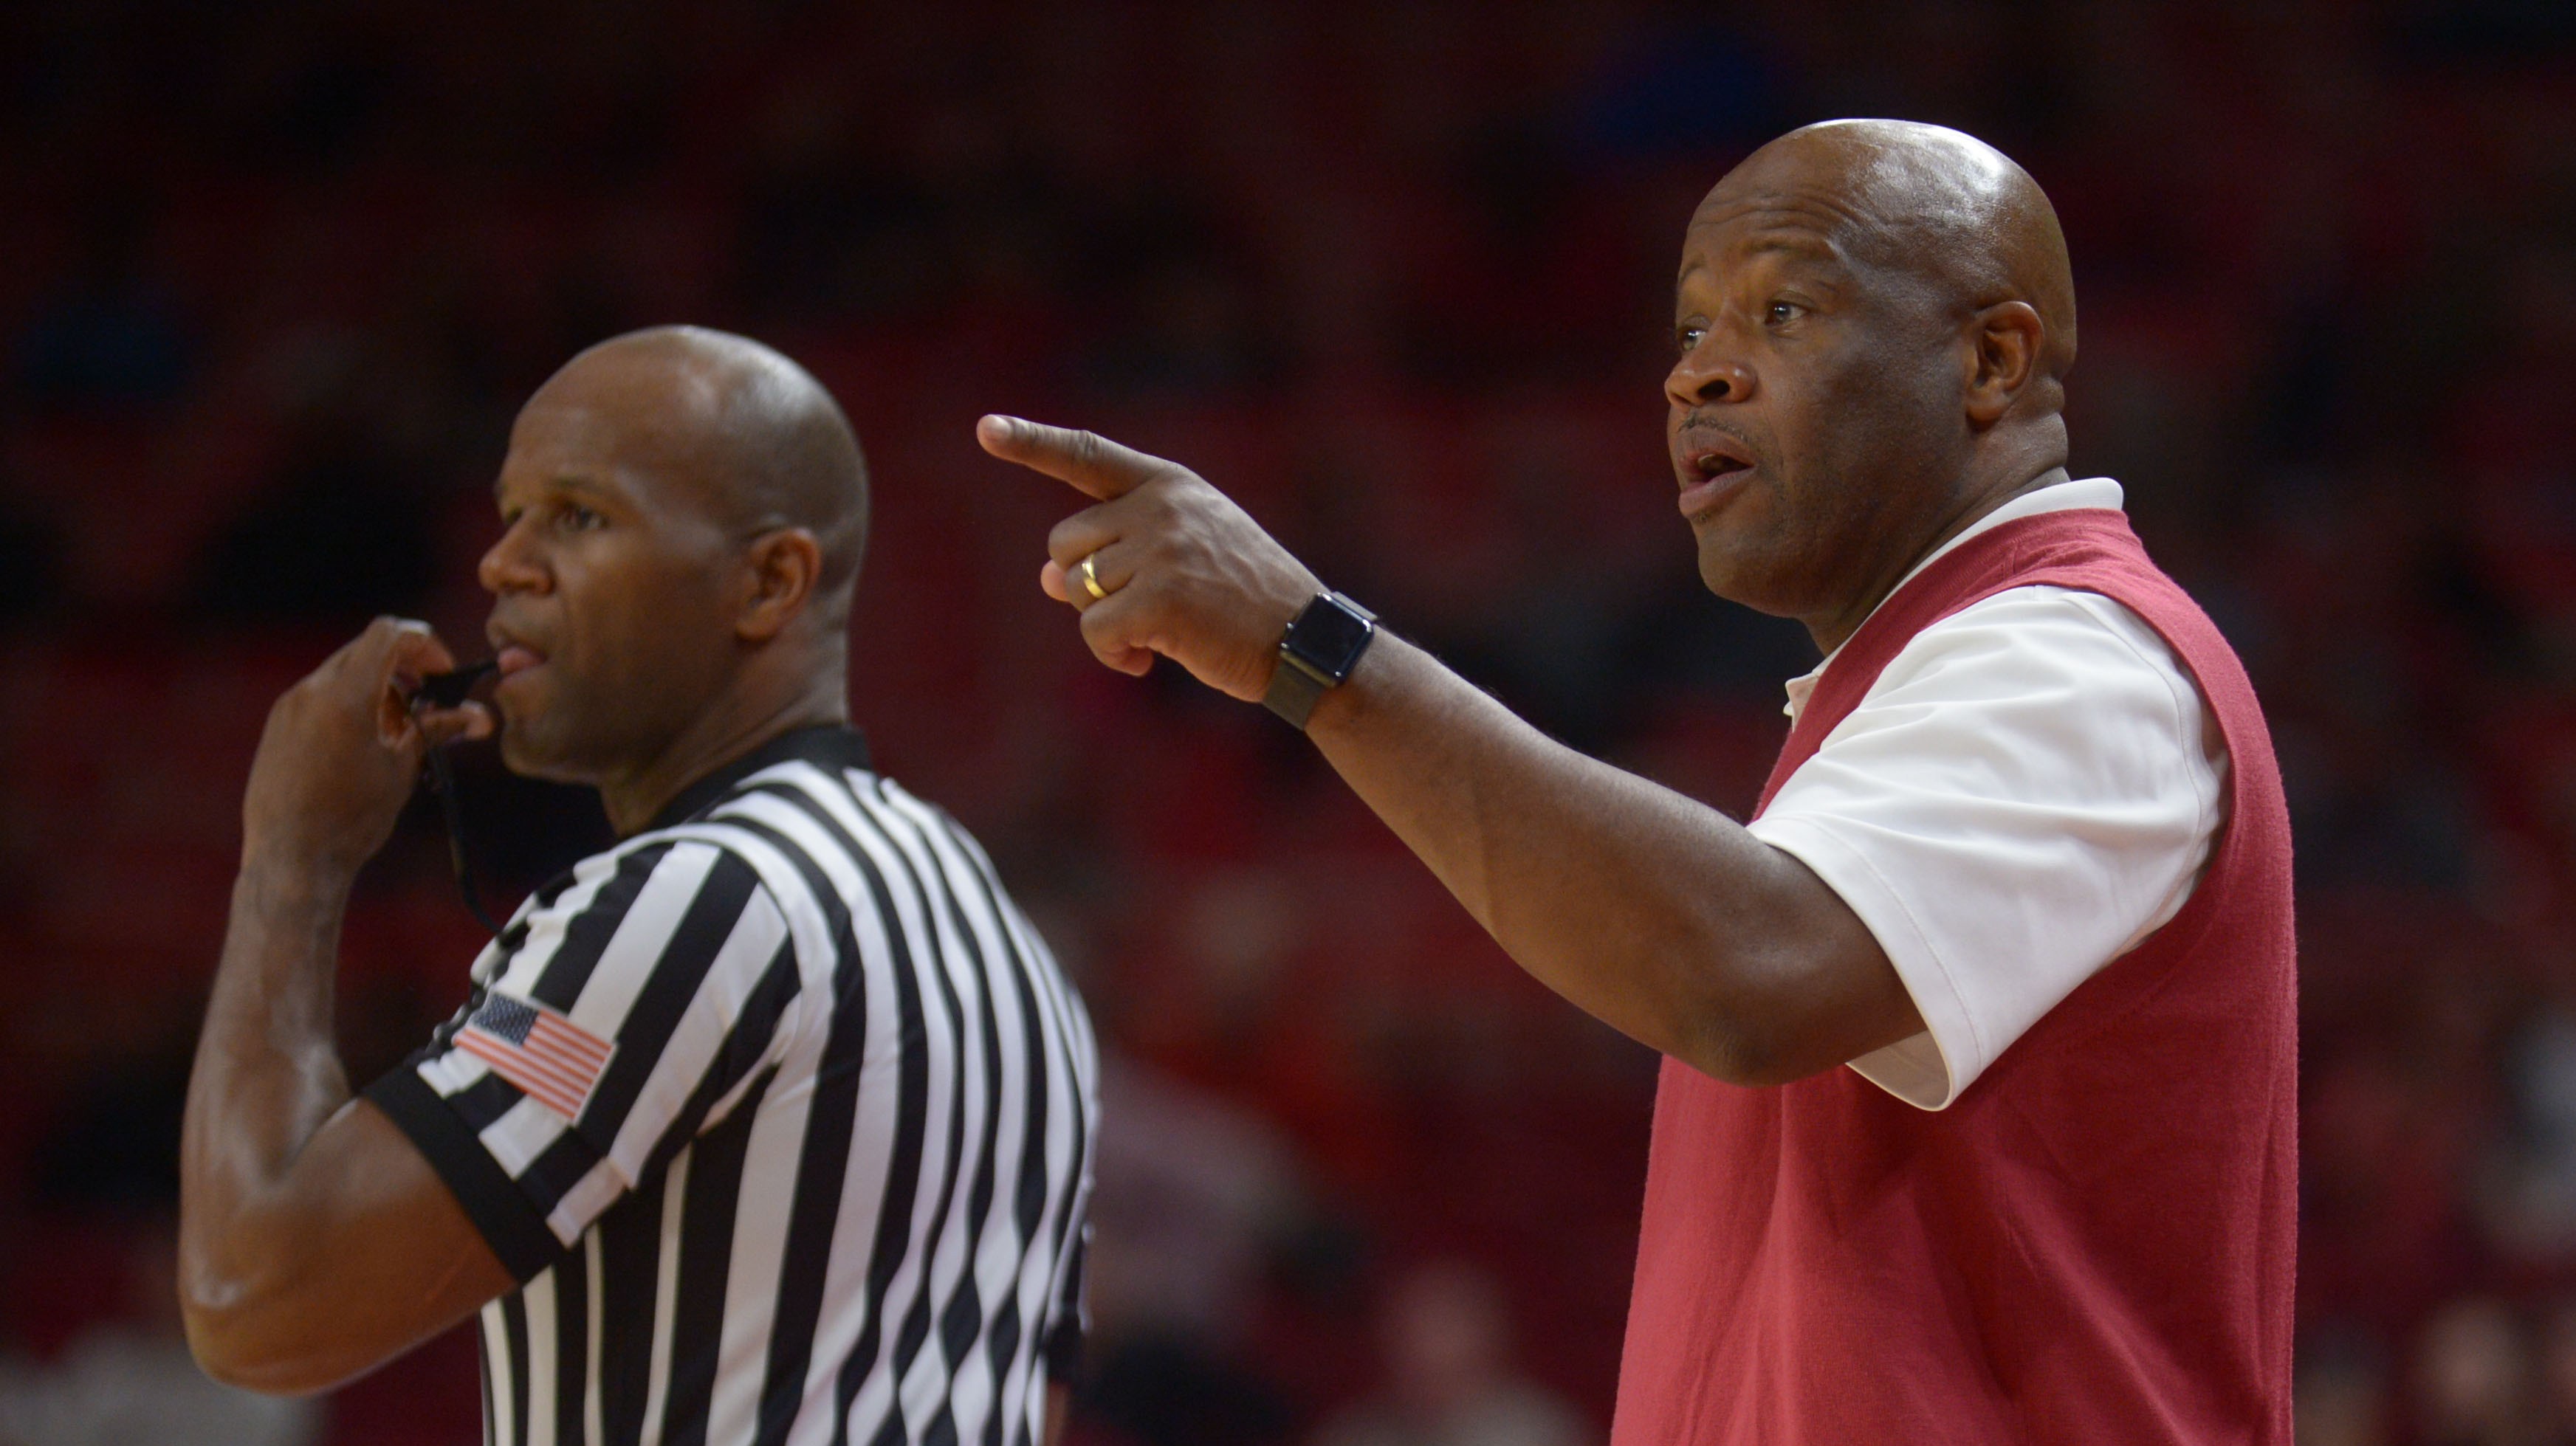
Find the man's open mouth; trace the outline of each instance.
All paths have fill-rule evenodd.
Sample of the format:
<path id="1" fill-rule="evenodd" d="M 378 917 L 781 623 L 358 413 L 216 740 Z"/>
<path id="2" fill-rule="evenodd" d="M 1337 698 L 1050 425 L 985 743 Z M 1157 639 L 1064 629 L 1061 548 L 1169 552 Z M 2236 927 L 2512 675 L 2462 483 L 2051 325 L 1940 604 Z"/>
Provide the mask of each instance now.
<path id="1" fill-rule="evenodd" d="M 1684 516 L 1696 519 L 1719 508 L 1738 490 L 1738 486 L 1755 468 L 1750 449 L 1730 439 L 1704 440 L 1692 437 L 1685 448 L 1677 449 L 1677 480 L 1680 486 L 1679 507 Z"/>
<path id="2" fill-rule="evenodd" d="M 541 649 L 525 641 L 496 621 L 486 625 L 486 639 L 493 649 L 493 663 L 500 678 L 504 681 L 517 674 L 541 665 L 547 661 L 547 654 Z"/>
<path id="3" fill-rule="evenodd" d="M 1694 482 L 1701 483 L 1722 479 L 1749 470 L 1753 465 L 1750 459 L 1729 448 L 1701 448 L 1687 455 L 1686 468 Z"/>

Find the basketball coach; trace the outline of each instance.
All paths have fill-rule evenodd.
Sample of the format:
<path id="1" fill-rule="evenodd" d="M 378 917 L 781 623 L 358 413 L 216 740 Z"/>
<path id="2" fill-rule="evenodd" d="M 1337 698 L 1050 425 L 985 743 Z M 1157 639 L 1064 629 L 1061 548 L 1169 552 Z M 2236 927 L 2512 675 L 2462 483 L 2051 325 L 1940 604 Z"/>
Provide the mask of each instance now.
<path id="1" fill-rule="evenodd" d="M 498 710 L 409 706 L 422 676 L 455 667 L 449 649 L 420 624 L 381 619 L 275 704 L 250 773 L 241 870 L 188 1099 L 182 1159 L 181 1292 L 192 1348 L 217 1378 L 270 1392 L 316 1391 L 357 1375 L 478 1311 L 489 1443 L 1034 1442 L 1055 1434 L 1073 1346 L 1096 1105 L 1096 1060 L 1082 1006 L 974 843 L 949 817 L 874 772 L 847 716 L 848 613 L 867 532 L 866 471 L 842 411 L 810 376 L 768 348 L 717 332 L 663 328 L 601 343 L 549 380 L 518 415 L 496 489 L 503 534 L 483 559 Z M 420 772 L 426 747 L 497 727 L 503 761 L 518 773 L 596 785 L 621 841 L 538 890 L 473 965 L 470 1000 L 413 1059 L 353 1098 L 332 1045 L 332 980 L 341 912 L 357 868 L 384 843 Z"/>
<path id="2" fill-rule="evenodd" d="M 2052 207 L 2024 170 L 1972 137 L 1920 124 L 1862 120 L 1802 128 L 1758 150 L 1706 195 L 1684 234 L 1666 400 L 1678 500 L 1712 592 L 1805 623 L 1825 661 L 1788 686 L 1791 732 L 1749 825 L 1555 744 L 1323 584 L 1202 478 L 1088 434 L 988 417 L 981 443 L 1097 499 L 1053 530 L 1042 577 L 1103 663 L 1141 674 L 1159 652 L 1222 691 L 1288 716 L 1529 973 L 1663 1055 L 1614 1443 L 2288 1442 L 2295 1231 L 2295 995 L 2289 829 L 2268 732 L 2240 663 L 2200 609 L 2151 562 L 2126 523 L 2116 482 L 2070 477 L 2062 386 L 2077 349 L 2070 267 Z"/>

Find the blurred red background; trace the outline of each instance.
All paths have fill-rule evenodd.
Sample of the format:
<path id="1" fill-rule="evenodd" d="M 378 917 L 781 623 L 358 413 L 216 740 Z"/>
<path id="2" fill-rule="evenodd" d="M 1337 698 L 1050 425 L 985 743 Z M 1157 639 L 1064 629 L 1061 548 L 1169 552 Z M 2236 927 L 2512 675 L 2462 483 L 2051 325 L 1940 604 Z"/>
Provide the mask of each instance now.
<path id="1" fill-rule="evenodd" d="M 1286 729 L 1164 670 L 1141 684 L 1100 670 L 1035 583 L 1045 530 L 1074 499 L 981 457 L 969 428 L 988 409 L 1084 425 L 1187 462 L 1249 505 L 1324 575 L 1562 737 L 1740 814 L 1781 735 L 1779 683 L 1813 662 L 1804 634 L 1702 592 L 1660 447 L 1670 276 L 1689 206 L 1751 145 L 1807 119 L 1877 113 L 1959 124 L 2015 154 L 2056 199 L 2078 269 L 2083 356 L 2071 380 L 2076 471 L 2120 478 L 2149 547 L 2220 619 L 2262 688 L 2294 796 L 2304 931 L 2303 1442 L 2576 1441 L 2576 93 L 2576 18 L 2550 3 L 1826 3 L 1773 15 L 1639 4 L 915 6 L 29 0 L 0 13 L 0 1128 L 0 1439 L 71 1440 L 84 1392 L 148 1396 L 169 1348 L 165 1247 L 181 1086 L 228 894 L 240 787 L 267 700 L 375 611 L 407 611 L 474 638 L 492 478 L 516 404 L 575 349 L 634 325 L 689 320 L 755 334 L 811 367 L 851 412 L 875 469 L 878 531 L 863 585 L 854 704 L 884 767 L 973 826 L 1083 983 L 1113 1057 L 1084 1441 L 1376 1441 L 1366 1410 L 1469 1382 L 1595 1439 L 1607 1428 L 1655 1061 L 1526 980 Z M 350 917 L 342 1000 L 353 1075 L 384 1069 L 459 1000 L 478 930 L 454 897 L 435 813 L 419 808 L 366 881 Z M 453 1337 L 322 1403 L 204 1439 L 460 1443 L 480 1429 L 471 1349 Z M 602 838 L 595 803 L 461 759 L 478 865 L 511 898 Z"/>

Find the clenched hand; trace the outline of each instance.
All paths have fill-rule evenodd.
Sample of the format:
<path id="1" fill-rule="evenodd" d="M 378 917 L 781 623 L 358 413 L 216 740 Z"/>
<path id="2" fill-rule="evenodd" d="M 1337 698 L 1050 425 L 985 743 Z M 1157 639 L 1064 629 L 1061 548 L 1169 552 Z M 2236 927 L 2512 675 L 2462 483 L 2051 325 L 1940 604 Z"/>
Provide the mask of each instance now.
<path id="1" fill-rule="evenodd" d="M 424 623 L 382 617 L 279 698 L 269 713 L 244 799 L 244 856 L 350 875 L 382 846 L 417 781 L 427 748 L 457 737 L 487 737 L 493 732 L 494 716 L 481 704 L 411 710 L 407 697 L 424 675 L 453 669 L 454 656 Z"/>

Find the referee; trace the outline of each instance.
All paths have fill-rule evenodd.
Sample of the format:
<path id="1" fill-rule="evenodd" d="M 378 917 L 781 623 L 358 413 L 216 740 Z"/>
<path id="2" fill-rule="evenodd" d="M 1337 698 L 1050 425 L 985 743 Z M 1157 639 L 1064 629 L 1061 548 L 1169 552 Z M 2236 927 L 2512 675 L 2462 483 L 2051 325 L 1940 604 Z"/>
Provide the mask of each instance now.
<path id="1" fill-rule="evenodd" d="M 483 560 L 498 708 L 405 706 L 421 677 L 456 663 L 423 625 L 381 619 L 278 702 L 246 790 L 244 858 L 187 1104 L 180 1279 L 192 1347 L 218 1379 L 271 1392 L 313 1392 L 352 1378 L 479 1312 L 487 1443 L 1042 1442 L 1057 1436 L 1074 1348 L 1096 1107 L 1096 1058 L 1083 1007 L 971 838 L 943 813 L 875 773 L 846 715 L 847 617 L 867 531 L 865 466 L 844 415 L 812 377 L 766 347 L 715 332 L 666 328 L 613 339 L 571 361 L 520 412 L 496 489 L 504 533 Z M 338 923 L 355 871 L 383 843 L 431 745 L 495 732 L 514 772 L 596 785 L 621 841 L 538 890 L 473 965 L 471 998 L 413 1059 L 353 1097 L 330 1038 Z"/>

